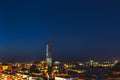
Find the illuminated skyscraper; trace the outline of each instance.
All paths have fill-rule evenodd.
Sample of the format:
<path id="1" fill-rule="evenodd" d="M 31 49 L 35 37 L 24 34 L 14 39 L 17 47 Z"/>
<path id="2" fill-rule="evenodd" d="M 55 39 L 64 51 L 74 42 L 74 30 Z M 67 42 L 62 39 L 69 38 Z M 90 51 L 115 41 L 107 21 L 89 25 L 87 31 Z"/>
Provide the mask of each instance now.
<path id="1" fill-rule="evenodd" d="M 48 42 L 46 46 L 46 61 L 47 65 L 52 66 L 52 43 L 50 42 Z"/>

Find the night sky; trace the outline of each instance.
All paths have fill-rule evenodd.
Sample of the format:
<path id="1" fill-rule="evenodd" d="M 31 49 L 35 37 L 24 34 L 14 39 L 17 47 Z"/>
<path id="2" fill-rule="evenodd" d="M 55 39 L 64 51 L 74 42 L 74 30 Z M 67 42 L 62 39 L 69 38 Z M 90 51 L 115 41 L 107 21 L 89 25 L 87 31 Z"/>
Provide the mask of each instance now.
<path id="1" fill-rule="evenodd" d="M 45 58 L 45 48 L 46 42 L 51 41 L 53 44 L 53 56 L 54 60 L 75 61 L 89 60 L 89 58 L 92 58 L 98 60 L 110 60 L 119 59 L 120 57 L 120 1 L 118 0 L 4 0 L 0 1 L 0 61 L 25 61 L 40 60 Z"/>

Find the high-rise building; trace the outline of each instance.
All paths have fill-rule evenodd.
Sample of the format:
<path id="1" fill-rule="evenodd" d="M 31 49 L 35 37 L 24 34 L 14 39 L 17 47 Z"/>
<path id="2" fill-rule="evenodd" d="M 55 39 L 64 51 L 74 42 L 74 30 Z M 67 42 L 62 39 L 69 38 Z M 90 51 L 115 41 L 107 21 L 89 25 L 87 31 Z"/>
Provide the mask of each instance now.
<path id="1" fill-rule="evenodd" d="M 50 42 L 48 42 L 46 46 L 46 61 L 47 65 L 52 66 L 52 51 L 53 53 L 52 48 L 52 43 Z"/>
<path id="2" fill-rule="evenodd" d="M 89 61 L 89 66 L 93 66 L 94 61 L 91 59 Z"/>

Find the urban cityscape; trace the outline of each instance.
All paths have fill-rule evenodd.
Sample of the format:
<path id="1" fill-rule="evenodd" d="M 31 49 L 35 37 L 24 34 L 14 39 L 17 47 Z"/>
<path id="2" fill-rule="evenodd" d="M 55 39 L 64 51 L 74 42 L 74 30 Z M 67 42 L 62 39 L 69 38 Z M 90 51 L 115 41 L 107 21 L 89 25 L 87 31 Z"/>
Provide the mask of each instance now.
<path id="1" fill-rule="evenodd" d="M 0 0 L 0 80 L 120 80 L 120 0 Z"/>
<path id="2" fill-rule="evenodd" d="M 35 61 L 31 63 L 0 63 L 0 80 L 119 80 L 120 78 L 120 62 L 118 60 L 112 61 L 108 61 L 98 62 L 92 59 L 89 59 L 88 62 L 67 62 L 53 61 L 52 54 L 53 53 L 52 42 L 48 42 L 46 45 L 46 56 L 44 60 L 39 61 Z"/>

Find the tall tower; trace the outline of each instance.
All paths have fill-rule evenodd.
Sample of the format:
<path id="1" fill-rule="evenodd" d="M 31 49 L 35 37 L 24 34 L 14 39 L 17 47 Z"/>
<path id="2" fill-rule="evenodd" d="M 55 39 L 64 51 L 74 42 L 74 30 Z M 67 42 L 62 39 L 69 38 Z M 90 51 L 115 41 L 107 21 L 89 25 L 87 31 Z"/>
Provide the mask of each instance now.
<path id="1" fill-rule="evenodd" d="M 52 43 L 50 42 L 48 42 L 46 46 L 46 61 L 47 65 L 52 66 Z"/>

